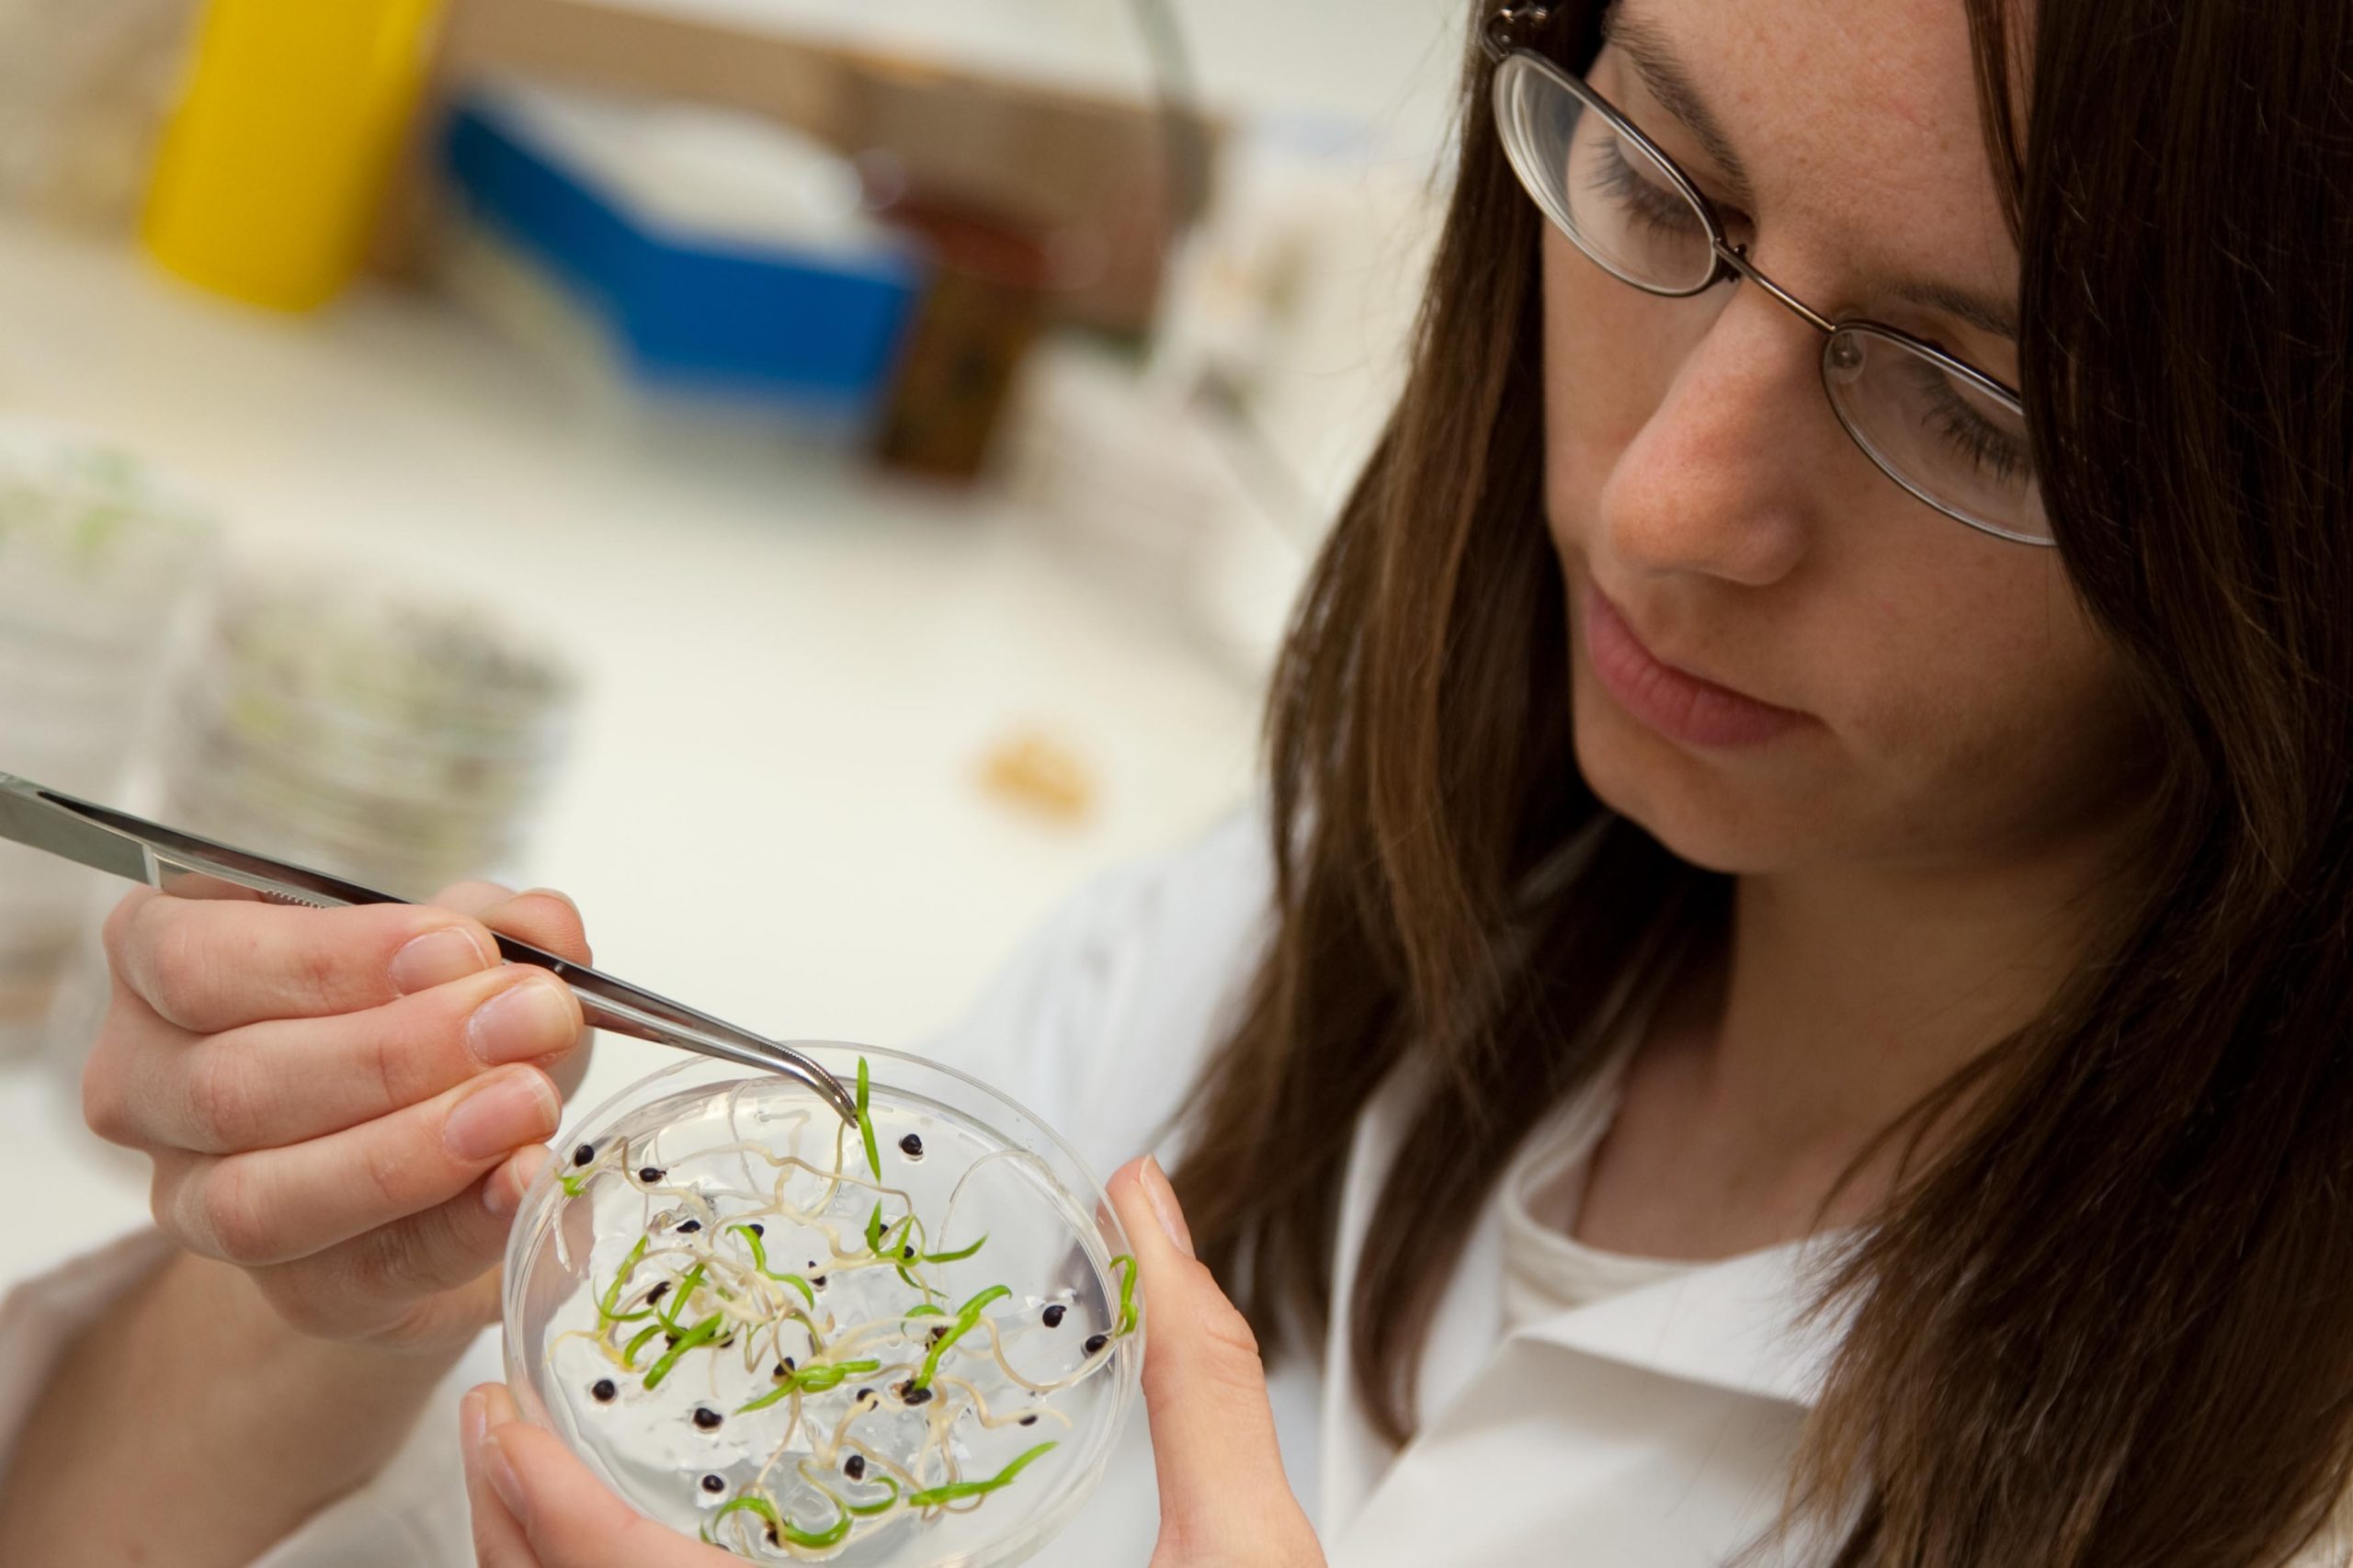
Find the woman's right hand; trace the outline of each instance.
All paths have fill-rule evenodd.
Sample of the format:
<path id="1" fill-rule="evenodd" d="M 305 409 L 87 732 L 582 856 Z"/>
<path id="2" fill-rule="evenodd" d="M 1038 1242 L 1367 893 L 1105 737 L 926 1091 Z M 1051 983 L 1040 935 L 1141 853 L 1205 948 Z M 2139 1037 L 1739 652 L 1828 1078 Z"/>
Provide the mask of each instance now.
<path id="1" fill-rule="evenodd" d="M 584 1026 L 576 998 L 546 971 L 498 960 L 493 928 L 585 963 L 590 959 L 578 912 L 562 896 L 469 882 L 444 892 L 438 903 L 316 910 L 234 896 L 192 899 L 135 890 L 108 918 L 105 934 L 114 993 L 83 1080 L 85 1117 L 99 1135 L 153 1158 L 152 1208 L 158 1225 L 188 1251 L 242 1267 L 286 1324 L 306 1335 L 426 1353 L 460 1346 L 497 1315 L 496 1264 L 521 1194 L 543 1165 L 562 1110 L 556 1073 L 576 1083 Z"/>

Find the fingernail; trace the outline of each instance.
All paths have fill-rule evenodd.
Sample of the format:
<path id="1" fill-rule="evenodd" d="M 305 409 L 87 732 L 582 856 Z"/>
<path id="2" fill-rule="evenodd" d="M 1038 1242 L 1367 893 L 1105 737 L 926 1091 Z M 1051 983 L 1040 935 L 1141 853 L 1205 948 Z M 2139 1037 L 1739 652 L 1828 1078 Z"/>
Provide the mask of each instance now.
<path id="1" fill-rule="evenodd" d="M 551 1055 L 572 1044 L 574 1030 L 571 1012 L 554 981 L 538 978 L 536 971 L 529 971 L 476 1008 L 468 1025 L 469 1046 L 474 1055 L 487 1064 L 497 1065 Z"/>
<path id="2" fill-rule="evenodd" d="M 523 1069 L 487 1076 L 450 1111 L 445 1125 L 445 1144 L 453 1155 L 468 1164 L 485 1161 L 549 1136 L 554 1131 L 561 1107 L 551 1082 L 536 1069 Z"/>
<path id="3" fill-rule="evenodd" d="M 480 1391 L 471 1391 L 461 1400 L 460 1417 L 462 1453 L 472 1456 L 481 1443 L 486 1428 L 486 1402 Z"/>
<path id="4" fill-rule="evenodd" d="M 485 1438 L 481 1453 L 482 1468 L 494 1493 L 528 1535 L 530 1523 L 526 1497 L 498 1435 L 491 1434 Z"/>
<path id="5" fill-rule="evenodd" d="M 394 954 L 389 974 L 396 989 L 403 994 L 411 994 L 480 971 L 488 966 L 488 958 L 467 929 L 460 926 L 446 926 L 413 938 Z"/>
<path id="6" fill-rule="evenodd" d="M 1140 1173 L 1140 1185 L 1162 1228 L 1171 1243 L 1187 1257 L 1193 1257 L 1195 1254 L 1188 1229 L 1166 1176 L 1155 1156 L 1147 1155 Z"/>
<path id="7" fill-rule="evenodd" d="M 483 1206 L 493 1218 L 506 1219 L 517 1210 L 522 1198 L 551 1161 L 551 1155 L 547 1147 L 535 1145 L 519 1152 L 486 1181 L 483 1190 Z"/>

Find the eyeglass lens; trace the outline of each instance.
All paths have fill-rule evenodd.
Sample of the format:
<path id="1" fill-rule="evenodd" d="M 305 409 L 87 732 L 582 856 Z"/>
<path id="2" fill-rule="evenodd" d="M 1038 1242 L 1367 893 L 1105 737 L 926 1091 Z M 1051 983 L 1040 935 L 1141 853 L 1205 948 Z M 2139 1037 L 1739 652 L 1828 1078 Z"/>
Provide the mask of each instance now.
<path id="1" fill-rule="evenodd" d="M 1655 293 L 1681 296 L 1699 292 L 1718 272 L 1707 218 L 1665 165 L 1538 57 L 1519 51 L 1498 66 L 1494 97 L 1505 148 L 1531 199 L 1589 258 L 1623 280 Z M 1974 526 L 2015 539 L 2050 538 L 2034 478 L 2024 419 L 2001 395 L 1887 333 L 1860 323 L 1838 326 L 1823 345 L 1822 379 L 1841 424 L 1881 469 L 1921 499 Z"/>

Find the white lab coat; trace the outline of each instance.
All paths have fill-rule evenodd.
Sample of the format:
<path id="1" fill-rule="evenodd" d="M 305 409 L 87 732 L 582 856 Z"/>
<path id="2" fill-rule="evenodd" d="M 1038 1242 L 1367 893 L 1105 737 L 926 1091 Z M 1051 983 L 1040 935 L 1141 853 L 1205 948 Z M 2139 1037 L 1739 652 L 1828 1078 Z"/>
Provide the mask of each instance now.
<path id="1" fill-rule="evenodd" d="M 1793 1329 L 1806 1249 L 1795 1244 L 1733 1258 L 1568 1312 L 1506 1337 L 1500 1312 L 1502 1222 L 1491 1200 L 1449 1287 L 1421 1382 L 1424 1431 L 1402 1455 L 1388 1449 L 1358 1415 L 1345 1369 L 1345 1316 L 1324 1349 L 1277 1362 L 1269 1381 L 1287 1471 L 1337 1568 L 1421 1568 L 1442 1563 L 1563 1563 L 1584 1568 L 1715 1568 L 1772 1517 L 1796 1435 L 1835 1342 L 1836 1324 Z M 1269 875 L 1259 821 L 1238 814 L 1176 856 L 1108 876 L 1074 898 L 1040 932 L 969 1018 L 929 1050 L 1004 1086 L 1071 1138 L 1100 1173 L 1146 1148 L 1171 1153 L 1166 1129 L 1265 937 Z M 257 1568 L 457 1568 L 471 1561 L 455 1435 L 454 1399 L 469 1383 L 498 1375 L 494 1333 L 475 1346 L 403 1451 L 375 1482 L 324 1511 L 260 1560 Z M 126 1239 L 88 1278 L 40 1280 L 0 1301 L 0 1449 L 71 1322 L 136 1275 L 159 1251 L 150 1236 Z M 1139 1568 L 1147 1559 L 1156 1520 L 1148 1438 L 1141 1417 L 1124 1434 L 1103 1486 L 1071 1528 L 1034 1562 L 1049 1568 Z M 1358 1128 L 1343 1195 L 1338 1299 L 1342 1302 L 1410 1085 L 1392 1084 Z M 1780 1562 L 1820 1561 L 1820 1543 L 1799 1542 Z"/>

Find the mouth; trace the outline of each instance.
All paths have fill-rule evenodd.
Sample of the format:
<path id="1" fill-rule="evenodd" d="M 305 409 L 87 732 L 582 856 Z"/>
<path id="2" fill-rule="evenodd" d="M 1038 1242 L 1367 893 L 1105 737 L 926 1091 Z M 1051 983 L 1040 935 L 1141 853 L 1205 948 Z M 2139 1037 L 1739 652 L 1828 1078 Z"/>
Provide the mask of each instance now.
<path id="1" fill-rule="evenodd" d="M 1641 641 L 1619 608 L 1588 579 L 1585 595 L 1585 640 L 1595 675 L 1608 694 L 1631 715 L 1669 739 L 1689 746 L 1715 749 L 1745 748 L 1763 744 L 1816 722 L 1807 713 L 1765 702 L 1659 660 Z"/>

